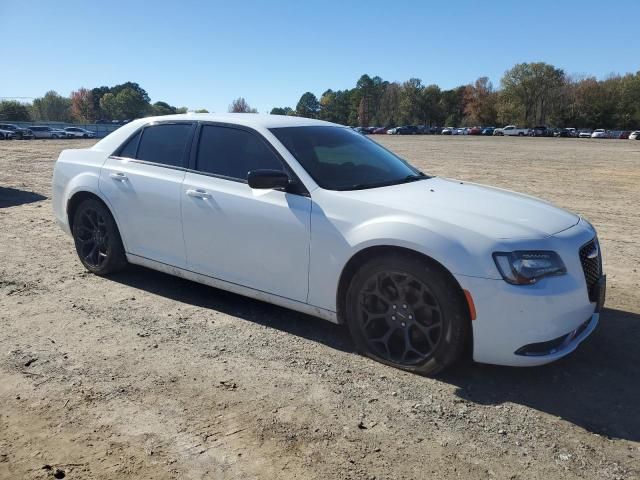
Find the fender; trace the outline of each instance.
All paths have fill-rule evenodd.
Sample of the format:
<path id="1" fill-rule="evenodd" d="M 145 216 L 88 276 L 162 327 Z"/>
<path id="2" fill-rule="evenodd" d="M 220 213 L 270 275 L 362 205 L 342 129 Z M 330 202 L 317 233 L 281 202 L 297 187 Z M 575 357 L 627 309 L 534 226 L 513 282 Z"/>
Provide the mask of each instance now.
<path id="1" fill-rule="evenodd" d="M 67 234 L 72 235 L 68 214 L 68 206 L 71 199 L 78 193 L 85 192 L 97 196 L 109 209 L 120 231 L 120 222 L 109 200 L 100 190 L 100 173 L 106 158 L 103 152 L 93 152 L 89 150 L 65 150 L 61 154 L 55 166 L 53 184 L 53 206 L 57 222 Z M 127 250 L 126 239 L 122 238 L 125 251 Z M 78 160 L 81 158 L 85 159 L 81 164 Z"/>
<path id="2" fill-rule="evenodd" d="M 465 245 L 469 244 L 469 237 L 474 233 L 461 229 L 457 233 L 450 228 L 439 230 L 449 232 L 446 236 L 425 225 L 398 214 L 385 215 L 350 226 L 341 223 L 340 219 L 329 219 L 316 208 L 312 216 L 311 255 L 309 273 L 309 303 L 336 312 L 336 293 L 343 270 L 352 257 L 367 248 L 383 246 L 399 247 L 413 251 L 431 258 L 439 263 L 453 275 L 462 274 L 490 278 L 496 276 L 495 267 L 491 262 L 491 243 L 479 235 L 475 243 L 476 253 L 471 253 Z M 477 255 L 477 248 L 486 245 L 486 255 Z M 465 237 L 465 243 L 456 239 Z"/>

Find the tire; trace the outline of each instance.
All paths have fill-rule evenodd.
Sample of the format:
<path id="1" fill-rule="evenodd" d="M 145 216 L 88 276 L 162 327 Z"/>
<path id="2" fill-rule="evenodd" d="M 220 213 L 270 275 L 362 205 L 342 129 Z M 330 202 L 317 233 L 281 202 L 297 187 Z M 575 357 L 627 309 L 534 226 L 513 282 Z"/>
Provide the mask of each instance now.
<path id="1" fill-rule="evenodd" d="M 88 138 L 88 135 L 87 134 L 83 134 L 83 138 L 86 138 L 84 139 Z"/>
<path id="2" fill-rule="evenodd" d="M 461 355 L 470 339 L 470 318 L 464 295 L 453 279 L 437 263 L 417 260 L 413 257 L 399 253 L 382 256 L 371 260 L 357 271 L 347 291 L 346 304 L 346 321 L 357 349 L 370 358 L 390 366 L 422 375 L 432 376 L 453 364 Z"/>
<path id="3" fill-rule="evenodd" d="M 125 252 L 117 226 L 108 208 L 101 202 L 93 198 L 82 201 L 75 211 L 73 218 L 72 232 L 77 253 L 82 263 L 88 271 L 98 275 L 107 275 L 123 269 L 127 264 Z"/>

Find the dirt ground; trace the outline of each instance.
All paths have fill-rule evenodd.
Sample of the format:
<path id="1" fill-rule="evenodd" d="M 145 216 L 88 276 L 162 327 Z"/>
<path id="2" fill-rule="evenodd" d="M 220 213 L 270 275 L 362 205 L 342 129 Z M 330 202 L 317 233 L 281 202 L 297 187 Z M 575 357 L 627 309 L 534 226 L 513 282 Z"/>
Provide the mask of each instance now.
<path id="1" fill-rule="evenodd" d="M 429 173 L 491 184 L 536 195 L 584 215 L 599 230 L 609 282 L 608 299 L 598 331 L 571 356 L 548 366 L 524 370 L 467 363 L 433 380 L 401 372 L 356 355 L 345 328 L 283 309 L 137 267 L 105 279 L 85 273 L 68 238 L 55 226 L 50 203 L 52 167 L 60 150 L 90 146 L 92 141 L 0 141 L 0 479 L 68 478 L 215 479 L 293 478 L 352 479 L 494 478 L 523 479 L 640 479 L 640 141 L 417 136 L 399 137 L 381 136 L 377 139 Z"/>

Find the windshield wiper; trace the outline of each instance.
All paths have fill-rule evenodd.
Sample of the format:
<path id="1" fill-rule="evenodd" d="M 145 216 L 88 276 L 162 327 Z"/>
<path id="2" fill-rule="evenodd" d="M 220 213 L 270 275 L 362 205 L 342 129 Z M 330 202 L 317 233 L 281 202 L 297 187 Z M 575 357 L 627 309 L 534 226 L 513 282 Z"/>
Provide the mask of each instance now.
<path id="1" fill-rule="evenodd" d="M 389 186 L 432 178 L 421 172 L 417 174 L 412 174 L 408 175 L 402 179 L 373 183 L 362 183 L 341 187 L 338 189 L 342 191 L 357 190 Z"/>
<path id="2" fill-rule="evenodd" d="M 404 179 L 402 183 L 405 183 L 424 179 L 431 178 L 424 174 L 425 173 L 419 172 L 421 173 L 407 175 Z"/>

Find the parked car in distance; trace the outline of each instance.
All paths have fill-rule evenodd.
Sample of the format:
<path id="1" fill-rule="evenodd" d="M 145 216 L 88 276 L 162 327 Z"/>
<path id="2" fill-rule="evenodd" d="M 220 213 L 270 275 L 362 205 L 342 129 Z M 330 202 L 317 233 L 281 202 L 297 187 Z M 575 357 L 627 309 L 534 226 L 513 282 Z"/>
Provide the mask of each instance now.
<path id="1" fill-rule="evenodd" d="M 529 135 L 535 137 L 546 137 L 553 136 L 553 130 L 545 126 L 535 126 L 534 128 L 529 130 Z"/>
<path id="2" fill-rule="evenodd" d="M 95 133 L 91 131 L 78 127 L 67 127 L 64 129 L 66 133 L 67 131 L 67 136 L 71 138 L 75 137 L 76 138 L 95 138 Z"/>
<path id="3" fill-rule="evenodd" d="M 397 127 L 396 130 L 396 134 L 401 135 L 415 135 L 419 133 L 418 127 L 413 125 L 404 125 L 406 126 Z"/>
<path id="4" fill-rule="evenodd" d="M 592 132 L 591 130 L 587 129 L 581 129 L 578 134 L 578 138 L 591 138 Z"/>
<path id="5" fill-rule="evenodd" d="M 61 129 L 56 128 L 52 128 L 52 138 L 68 138 L 68 135 L 66 131 Z"/>
<path id="6" fill-rule="evenodd" d="M 629 135 L 628 139 L 633 140 L 640 140 L 640 131 L 634 131 Z"/>
<path id="7" fill-rule="evenodd" d="M 46 126 L 31 126 L 30 129 L 33 133 L 35 138 L 37 139 L 58 138 L 57 133 L 54 138 L 54 131 L 52 127 Z"/>
<path id="8" fill-rule="evenodd" d="M 454 128 L 452 127 L 446 127 L 442 129 L 440 133 L 442 134 L 440 135 L 452 135 L 453 133 Z"/>
<path id="9" fill-rule="evenodd" d="M 469 128 L 468 133 L 470 135 L 481 135 L 483 130 L 483 128 L 478 126 L 474 126 L 474 127 Z"/>
<path id="10" fill-rule="evenodd" d="M 359 133 L 363 135 L 368 135 L 369 133 L 369 131 L 367 127 L 355 127 L 354 130 Z"/>
<path id="11" fill-rule="evenodd" d="M 389 129 L 386 131 L 387 134 L 394 135 L 396 134 L 396 131 L 398 127 L 394 127 Z"/>
<path id="12" fill-rule="evenodd" d="M 496 131 L 495 127 L 486 127 L 482 129 L 481 135 L 486 136 L 490 136 L 494 135 L 495 129 Z"/>
<path id="13" fill-rule="evenodd" d="M 502 129 L 502 135 L 507 136 L 526 136 L 530 133 L 528 128 L 521 128 L 514 125 L 508 125 L 503 128 Z"/>
<path id="14" fill-rule="evenodd" d="M 495 128 L 493 132 L 493 136 L 502 136 L 504 135 L 503 130 L 503 128 Z"/>
<path id="15" fill-rule="evenodd" d="M 15 136 L 14 132 L 11 130 L 6 130 L 0 129 L 0 140 L 13 140 Z"/>
<path id="16" fill-rule="evenodd" d="M 607 133 L 605 129 L 597 129 L 593 131 L 591 135 L 591 138 L 607 138 Z"/>
<path id="17" fill-rule="evenodd" d="M 556 137 L 567 138 L 575 137 L 576 136 L 576 132 L 575 128 L 561 128 L 563 129 L 558 129 L 554 132 L 554 136 Z"/>
<path id="18" fill-rule="evenodd" d="M 630 131 L 621 131 L 617 137 L 619 139 L 628 139 L 630 134 L 633 133 Z"/>
<path id="19" fill-rule="evenodd" d="M 531 197 L 504 190 L 427 175 L 373 141 L 345 127 L 317 120 L 273 115 L 211 114 L 154 117 L 135 120 L 88 148 L 63 150 L 55 165 L 52 184 L 54 217 L 64 231 L 72 236 L 81 264 L 90 272 L 105 276 L 133 263 L 347 325 L 358 349 L 373 359 L 412 372 L 431 375 L 445 369 L 469 350 L 477 362 L 516 366 L 534 366 L 554 361 L 572 352 L 596 328 L 604 302 L 606 286 L 597 234 L 592 225 L 581 217 Z"/>
<path id="20" fill-rule="evenodd" d="M 0 129 L 4 130 L 8 130 L 14 132 L 14 139 L 33 139 L 34 137 L 33 133 L 30 129 L 26 128 L 22 128 L 15 125 L 11 124 L 0 123 Z"/>

